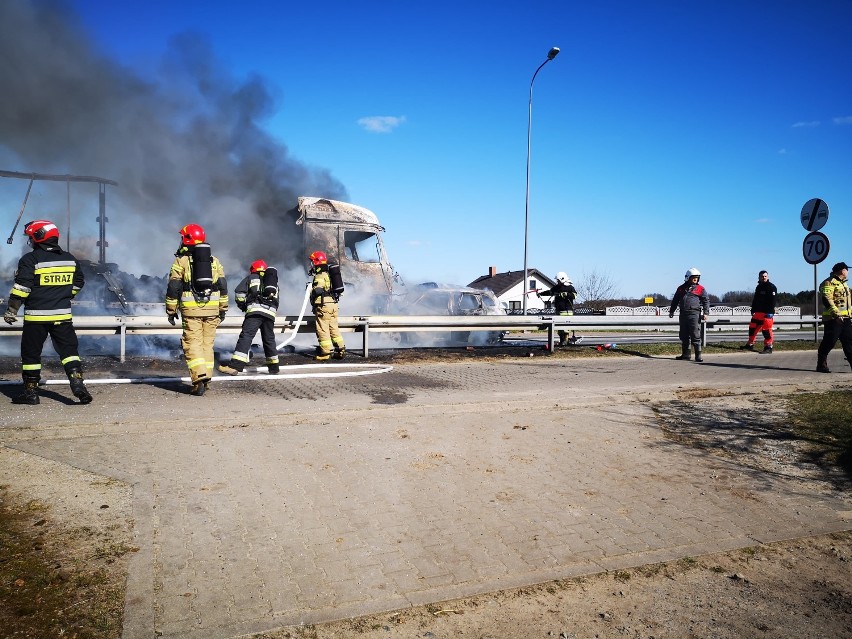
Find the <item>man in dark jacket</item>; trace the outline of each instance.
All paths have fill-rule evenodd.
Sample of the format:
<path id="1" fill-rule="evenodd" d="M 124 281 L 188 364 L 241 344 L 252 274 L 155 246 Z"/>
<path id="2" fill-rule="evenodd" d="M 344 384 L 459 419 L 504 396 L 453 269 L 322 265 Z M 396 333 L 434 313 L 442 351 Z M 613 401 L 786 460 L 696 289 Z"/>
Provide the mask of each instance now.
<path id="1" fill-rule="evenodd" d="M 777 288 L 769 280 L 768 272 L 764 270 L 759 273 L 758 281 L 751 306 L 752 317 L 749 326 L 749 334 L 747 344 L 739 348 L 753 351 L 758 331 L 762 331 L 764 342 L 763 354 L 771 354 L 773 350 L 774 337 L 772 329 L 773 329 Z"/>
<path id="2" fill-rule="evenodd" d="M 553 297 L 555 310 L 558 315 L 567 316 L 574 314 L 573 305 L 577 292 L 570 279 L 565 272 L 559 272 L 556 276 L 557 285 L 548 290 L 539 292 L 538 295 L 542 297 L 548 296 Z M 567 335 L 567 331 L 563 330 L 558 330 L 559 346 L 565 346 L 568 344 Z"/>
<path id="3" fill-rule="evenodd" d="M 237 306 L 246 313 L 238 340 L 230 362 L 219 366 L 219 371 L 233 376 L 243 371 L 250 358 L 249 352 L 255 334 L 260 330 L 267 368 L 270 374 L 277 374 L 279 370 L 279 361 L 274 332 L 274 324 L 279 303 L 279 293 L 277 269 L 270 267 L 261 259 L 251 263 L 249 275 L 241 281 L 234 291 Z"/>
<path id="4" fill-rule="evenodd" d="M 21 343 L 22 376 L 25 388 L 22 394 L 12 397 L 13 404 L 40 404 L 38 389 L 42 369 L 41 356 L 45 341 L 49 335 L 68 377 L 72 393 L 85 405 L 93 400 L 84 384 L 81 360 L 78 353 L 78 340 L 72 322 L 71 300 L 84 285 L 84 275 L 76 258 L 59 247 L 59 232 L 55 224 L 47 220 L 34 220 L 25 225 L 24 233 L 33 249 L 19 260 L 4 319 L 9 325 L 17 321 L 17 313 L 21 306 L 25 307 Z"/>
<path id="5" fill-rule="evenodd" d="M 694 267 L 686 271 L 684 283 L 676 289 L 669 311 L 669 318 L 673 317 L 676 309 L 680 308 L 679 319 L 679 335 L 682 345 L 682 355 L 676 358 L 682 360 L 690 360 L 690 343 L 692 344 L 695 354 L 695 362 L 702 362 L 701 322 L 705 320 L 709 310 L 708 298 L 706 290 L 699 282 L 701 273 Z"/>

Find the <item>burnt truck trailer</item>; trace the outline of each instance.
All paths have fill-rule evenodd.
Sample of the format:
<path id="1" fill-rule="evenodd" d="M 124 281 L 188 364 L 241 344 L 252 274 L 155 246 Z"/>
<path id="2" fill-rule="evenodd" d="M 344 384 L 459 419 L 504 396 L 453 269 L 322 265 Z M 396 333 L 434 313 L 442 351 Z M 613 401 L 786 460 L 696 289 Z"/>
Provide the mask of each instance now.
<path id="1" fill-rule="evenodd" d="M 405 284 L 388 260 L 382 239 L 383 228 L 373 212 L 363 207 L 344 202 L 317 197 L 298 197 L 298 206 L 287 212 L 287 216 L 300 231 L 302 264 L 306 264 L 310 253 L 319 250 L 326 253 L 330 263 L 339 263 L 348 298 L 369 299 L 369 307 L 363 311 L 386 312 L 391 299 Z"/>

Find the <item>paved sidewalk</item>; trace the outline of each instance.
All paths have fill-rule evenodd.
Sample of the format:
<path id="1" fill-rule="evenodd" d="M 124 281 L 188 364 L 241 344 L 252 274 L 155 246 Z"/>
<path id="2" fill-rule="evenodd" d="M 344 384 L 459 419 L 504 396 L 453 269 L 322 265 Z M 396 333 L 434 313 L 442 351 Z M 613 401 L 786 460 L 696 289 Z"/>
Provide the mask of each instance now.
<path id="1" fill-rule="evenodd" d="M 849 504 L 666 440 L 656 425 L 650 404 L 674 398 L 679 389 L 699 388 L 738 391 L 755 385 L 780 391 L 848 387 L 852 373 L 837 360 L 832 376 L 813 373 L 814 352 L 759 356 L 750 353 L 707 357 L 704 365 L 661 358 L 528 359 L 401 365 L 389 373 L 361 377 L 215 382 L 205 398 L 193 398 L 172 385 L 92 385 L 95 404 L 69 407 L 56 400 L 70 393 L 60 387 L 38 407 L 5 406 L 0 421 L 0 443 L 8 447 L 130 483 L 139 551 L 130 564 L 124 637 L 225 638 L 292 624 L 321 622 L 505 588 L 796 537 L 852 528 Z"/>

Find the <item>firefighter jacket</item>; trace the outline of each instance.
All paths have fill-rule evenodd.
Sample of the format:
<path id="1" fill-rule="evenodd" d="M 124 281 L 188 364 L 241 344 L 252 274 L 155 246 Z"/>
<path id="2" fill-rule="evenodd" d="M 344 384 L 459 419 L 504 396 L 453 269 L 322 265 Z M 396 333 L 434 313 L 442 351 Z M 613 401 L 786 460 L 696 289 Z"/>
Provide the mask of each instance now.
<path id="1" fill-rule="evenodd" d="M 71 300 L 84 285 L 84 276 L 79 263 L 72 254 L 61 249 L 57 243 L 45 242 L 35 246 L 33 250 L 20 258 L 8 302 L 9 309 L 16 311 L 23 305 L 25 306 L 24 322 L 45 322 L 54 323 L 72 320 Z"/>
<path id="2" fill-rule="evenodd" d="M 218 316 L 226 312 L 228 308 L 228 293 L 227 284 L 222 266 L 218 259 L 213 255 L 212 260 L 213 287 L 206 291 L 197 291 L 193 289 L 192 280 L 192 273 L 193 263 L 191 250 L 176 256 L 170 270 L 166 296 L 166 310 L 169 315 L 174 314 L 179 310 L 181 315 L 185 317 L 207 317 Z"/>
<path id="3" fill-rule="evenodd" d="M 541 296 L 552 296 L 554 299 L 554 306 L 557 313 L 573 312 L 573 303 L 576 297 L 577 293 L 573 285 L 569 284 L 558 283 L 557 285 L 547 291 L 543 291 L 538 294 Z"/>
<path id="4" fill-rule="evenodd" d="M 243 279 L 237 286 L 234 291 L 236 305 L 249 316 L 254 315 L 275 319 L 279 302 L 279 289 L 277 283 L 277 271 L 274 267 L 270 267 L 264 272 L 253 273 Z"/>
<path id="5" fill-rule="evenodd" d="M 705 288 L 700 284 L 693 284 L 687 281 L 676 289 L 669 311 L 671 316 L 679 306 L 681 313 L 699 312 L 705 315 L 709 315 L 709 306 L 707 293 Z"/>
<path id="6" fill-rule="evenodd" d="M 821 316 L 825 319 L 833 319 L 844 318 L 852 316 L 852 301 L 849 287 L 846 281 L 841 280 L 834 275 L 832 275 L 821 283 L 819 289 L 822 299 L 824 309 Z"/>
<path id="7" fill-rule="evenodd" d="M 764 313 L 770 315 L 774 315 L 775 311 L 775 302 L 777 293 L 777 289 L 775 285 L 768 281 L 758 283 L 754 295 L 751 307 L 751 314 Z"/>
<path id="8" fill-rule="evenodd" d="M 326 267 L 324 270 L 316 271 L 313 278 L 311 293 L 311 303 L 313 308 L 321 307 L 325 304 L 337 303 L 337 299 L 332 292 L 331 280 Z"/>

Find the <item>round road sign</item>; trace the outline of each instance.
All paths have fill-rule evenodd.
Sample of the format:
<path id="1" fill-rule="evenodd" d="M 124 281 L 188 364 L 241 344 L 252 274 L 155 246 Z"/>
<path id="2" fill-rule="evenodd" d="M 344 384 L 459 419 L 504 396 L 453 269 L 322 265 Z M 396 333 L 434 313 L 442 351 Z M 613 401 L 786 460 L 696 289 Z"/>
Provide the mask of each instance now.
<path id="1" fill-rule="evenodd" d="M 811 264 L 817 264 L 823 261 L 828 255 L 830 248 L 829 238 L 821 232 L 811 232 L 805 238 L 803 244 L 803 253 L 805 261 Z"/>
<path id="2" fill-rule="evenodd" d="M 801 211 L 801 224 L 807 232 L 817 231 L 823 227 L 827 221 L 829 214 L 829 208 L 826 202 L 818 198 L 814 198 L 805 203 Z"/>

